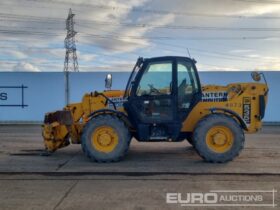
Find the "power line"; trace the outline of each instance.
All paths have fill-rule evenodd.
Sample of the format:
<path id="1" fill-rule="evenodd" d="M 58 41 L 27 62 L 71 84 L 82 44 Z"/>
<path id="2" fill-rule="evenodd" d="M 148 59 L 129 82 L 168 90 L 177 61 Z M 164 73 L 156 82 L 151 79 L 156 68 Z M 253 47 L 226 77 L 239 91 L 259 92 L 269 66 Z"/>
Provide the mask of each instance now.
<path id="1" fill-rule="evenodd" d="M 55 17 L 50 17 L 36 16 L 26 15 L 22 15 L 6 13 L 0 13 L 0 17 L 2 18 L 13 19 L 18 19 L 19 21 L 22 20 L 27 19 L 29 21 L 40 21 L 55 22 L 59 21 L 63 22 L 64 20 L 63 18 Z"/>
<path id="2" fill-rule="evenodd" d="M 280 1 L 272 0 L 268 0 L 270 1 L 266 0 L 265 1 L 263 0 L 259 1 L 255 0 L 231 0 L 233 1 L 247 3 L 252 3 L 267 4 L 280 4 Z"/>
<path id="3" fill-rule="evenodd" d="M 279 39 L 279 37 L 272 37 L 268 36 L 258 37 L 251 36 L 237 37 L 183 37 L 163 36 L 132 36 L 116 35 L 112 34 L 106 35 L 93 34 L 87 33 L 80 33 L 86 35 L 85 37 L 93 37 L 103 39 L 107 39 L 114 38 L 116 39 L 125 41 L 129 43 L 130 42 L 132 41 L 126 39 L 131 39 L 140 40 L 144 39 L 159 40 L 170 40 L 168 41 L 177 40 L 198 40 L 202 41 L 217 40 L 264 40 L 275 39 Z"/>
<path id="4" fill-rule="evenodd" d="M 182 11 L 176 10 L 177 11 L 171 10 L 150 9 L 146 9 L 138 7 L 115 6 L 114 6 L 95 4 L 85 4 L 87 3 L 71 4 L 70 2 L 70 5 L 78 7 L 83 7 L 87 9 L 92 8 L 107 10 L 111 10 L 113 12 L 117 12 L 121 10 L 126 10 L 130 12 L 143 13 L 147 13 L 163 15 L 170 14 L 178 16 L 192 16 L 197 17 L 218 18 L 235 18 L 239 19 L 243 18 L 256 19 L 280 19 L 280 16 L 260 16 L 258 17 L 254 16 L 238 15 L 216 14 L 207 13 L 191 12 Z M 38 3 L 51 3 L 56 5 L 60 5 L 64 6 L 66 2 L 69 6 L 69 2 L 44 1 L 40 0 L 41 1 L 35 0 L 27 0 L 25 1 L 30 1 Z M 250 2 L 265 3 L 264 1 L 244 0 L 246 1 L 243 0 L 243 2 Z M 280 2 L 278 1 L 271 1 L 273 0 L 266 2 L 269 3 L 275 3 L 279 4 Z M 232 0 L 235 1 L 241 1 L 242 3 L 242 0 Z M 75 9 L 78 11 L 80 10 Z"/>
<path id="5" fill-rule="evenodd" d="M 209 51 L 204 52 L 203 50 L 197 50 L 192 48 L 188 48 L 191 49 L 191 53 L 195 52 L 195 54 L 209 58 L 217 58 L 221 60 L 227 60 L 236 61 L 247 62 L 251 62 L 256 63 L 256 59 L 255 61 L 244 58 L 245 59 L 239 58 L 231 57 L 227 55 L 221 55 L 221 53 L 218 54 L 218 55 L 215 53 L 210 53 Z M 184 47 L 180 48 L 181 49 L 186 51 L 183 52 L 184 51 L 180 51 L 181 54 L 186 55 L 187 51 L 186 50 L 186 48 L 182 48 Z M 164 48 L 161 46 L 156 47 L 159 48 L 167 50 L 170 50 L 170 48 Z"/>
<path id="6" fill-rule="evenodd" d="M 244 60 L 252 61 L 256 62 L 258 59 L 242 57 L 242 56 L 228 54 L 223 52 L 212 51 L 201 49 L 200 49 L 189 47 L 192 51 L 196 52 L 200 52 L 200 54 L 208 55 L 206 56 L 209 57 L 213 57 L 213 56 L 217 57 L 217 54 L 221 59 L 221 56 L 225 56 L 231 58 L 235 59 L 233 60 L 238 60 L 238 58 L 243 61 Z M 95 46 L 103 50 L 106 49 L 118 50 L 118 53 L 124 53 L 128 54 L 124 57 L 100 52 L 98 52 L 98 56 L 102 56 L 106 57 L 115 58 L 119 60 L 127 60 L 127 55 L 135 55 L 135 58 L 139 57 L 139 54 L 134 53 L 130 52 L 123 52 L 118 48 L 111 47 L 107 46 L 103 47 L 104 46 L 97 46 L 97 45 Z M 180 46 L 168 43 L 160 43 L 167 46 L 171 46 L 176 48 L 184 50 L 183 54 L 185 54 L 185 47 Z M 90 53 L 94 52 L 94 50 L 88 50 L 81 47 L 80 50 L 81 52 L 85 52 Z M 32 48 L 28 47 L 27 49 L 33 49 L 34 51 L 34 47 Z M 0 46 L 3 48 L 7 47 L 8 46 Z M 50 48 L 43 48 L 44 49 L 52 49 Z M 159 43 L 161 42 L 157 41 L 154 43 L 158 42 Z M 13 47 L 14 49 L 18 49 L 14 47 Z M 166 48 L 169 50 L 170 50 L 170 48 Z M 42 49 L 42 48 L 38 48 L 38 49 Z M 10 48 L 12 48 L 12 47 L 8 47 Z"/>
<path id="7" fill-rule="evenodd" d="M 32 51 L 36 51 L 40 52 L 42 50 L 61 50 L 62 48 L 43 47 L 33 47 L 27 46 L 29 47 L 23 46 L 17 46 L 19 47 L 13 46 L 7 46 L 1 45 L 3 46 L 0 46 L 3 50 L 8 49 L 23 49 L 24 52 L 25 50 Z M 123 57 L 115 55 L 111 55 L 102 53 L 103 52 L 98 52 L 98 56 L 102 56 L 106 57 L 115 58 L 119 60 L 123 60 L 126 59 L 127 61 L 127 56 Z M 93 51 L 91 50 L 87 50 L 81 47 L 77 52 L 86 53 L 93 53 Z M 139 56 L 137 55 L 135 58 L 136 58 Z M 1 40 L 4 41 L 8 41 L 6 40 Z M 95 62 L 97 62 L 96 59 Z M 112 49 L 111 47 L 110 49 Z M 23 58 L 22 60 L 24 60 Z M 98 62 L 100 62 L 99 60 Z"/>
<path id="8" fill-rule="evenodd" d="M 244 41 L 251 40 L 264 40 L 275 39 L 279 39 L 279 37 L 275 36 L 250 36 L 228 37 L 224 36 L 218 37 L 185 37 L 163 36 L 134 36 L 109 34 L 105 34 L 105 35 L 89 33 L 80 32 L 79 38 L 80 37 L 91 37 L 103 39 L 107 39 L 114 38 L 122 40 L 127 42 L 131 42 L 130 41 L 125 39 L 136 39 L 134 40 L 148 39 L 155 40 L 153 39 L 159 40 L 157 39 L 166 40 L 202 40 L 200 41 L 207 40 L 205 41 L 214 40 L 246 40 Z M 43 37 L 48 36 L 62 36 L 62 33 L 53 33 L 41 31 L 19 30 L 14 30 L 0 29 L 0 33 L 7 34 L 12 35 L 10 36 L 17 35 L 39 36 Z"/>
<path id="9" fill-rule="evenodd" d="M 228 59 L 233 59 L 231 58 L 232 56 L 234 60 L 234 57 L 236 61 L 238 57 L 238 60 L 243 60 L 247 61 L 247 59 L 241 56 L 233 55 L 225 55 L 224 53 L 218 52 L 209 51 L 200 49 L 190 48 L 191 49 L 194 51 L 197 51 L 204 54 L 209 54 L 209 53 L 213 55 L 209 55 L 213 57 L 213 56 L 217 57 L 217 55 L 220 56 L 224 56 L 222 57 L 229 56 L 231 57 L 230 58 L 225 58 Z M 101 38 L 108 39 L 112 38 L 118 40 L 123 40 L 121 39 L 123 38 L 119 37 L 113 36 L 115 37 L 99 37 Z M 179 48 L 183 48 L 180 46 L 172 44 L 164 43 L 161 42 L 161 44 L 167 45 Z M 119 48 L 117 48 L 107 47 L 110 49 L 119 50 Z M 130 43 L 139 44 L 139 43 L 131 41 L 127 41 Z M 216 56 L 214 55 L 212 54 L 216 54 Z M 156 42 L 158 42 L 157 39 Z M 155 37 L 158 38 L 160 37 Z M 107 48 L 106 46 L 105 48 Z"/>
<path id="10" fill-rule="evenodd" d="M 260 59 L 255 58 L 247 58 L 243 56 L 233 55 L 222 52 L 212 51 L 190 47 L 188 47 L 191 51 L 206 55 L 210 57 L 222 58 L 230 60 L 237 60 L 242 61 L 257 62 L 255 61 Z M 176 45 L 157 41 L 155 42 L 165 46 L 170 46 L 175 48 L 184 50 L 184 54 L 186 48 L 181 45 Z M 103 54 L 99 52 L 98 55 L 114 58 L 120 59 L 122 60 L 127 58 L 119 57 L 121 56 L 109 55 Z M 81 52 L 85 52 L 92 53 L 92 51 L 87 50 L 83 50 L 81 47 Z M 38 48 L 41 49 L 51 49 L 49 48 Z M 109 47 L 112 49 L 116 50 L 116 48 Z M 3 48 L 5 48 L 5 46 L 0 46 Z M 163 48 L 160 46 L 158 46 L 158 48 Z M 169 47 L 168 50 L 170 50 Z M 101 62 L 99 61 L 98 61 L 99 63 Z M 165 47 L 164 49 L 166 49 Z M 7 60 L 6 58 L 5 60 Z M 22 60 L 24 60 L 23 58 Z M 14 59 L 13 61 L 15 61 Z"/>
<path id="11" fill-rule="evenodd" d="M 217 52 L 213 52 L 209 51 L 205 50 L 207 51 L 201 49 L 189 48 L 192 49 L 194 51 L 198 52 L 199 54 L 206 55 L 208 57 L 212 57 L 222 59 L 231 60 L 235 60 L 249 62 L 254 62 L 255 64 L 256 60 L 250 60 L 250 58 L 246 58 L 241 56 L 237 56 L 225 55 L 224 53 L 220 52 L 221 53 Z M 159 48 L 166 49 L 166 48 L 159 47 Z M 180 48 L 184 48 L 182 47 L 177 47 Z M 169 44 L 164 44 L 167 45 Z M 170 50 L 169 48 L 168 50 Z M 185 51 L 185 48 L 184 49 Z"/>
<path id="12" fill-rule="evenodd" d="M 149 39 L 156 40 L 160 39 L 167 40 L 179 39 L 198 40 L 243 40 L 269 39 L 273 38 L 274 39 L 279 37 L 271 37 L 267 36 L 257 37 L 183 37 L 163 36 L 126 36 L 119 34 L 109 34 L 105 35 L 97 34 L 81 33 L 81 37 L 93 37 L 99 39 L 114 39 L 121 40 L 125 41 L 129 43 L 137 43 L 135 42 L 131 42 L 130 40 L 126 40 L 127 38 L 132 39 Z M 27 35 L 44 36 L 57 36 L 61 33 L 49 33 L 37 31 L 27 34 L 28 30 L 22 30 L 17 32 L 20 36 L 21 32 L 23 35 L 29 34 Z M 137 26 L 133 25 L 130 26 L 132 27 L 143 27 L 154 27 L 154 25 L 141 24 L 137 24 Z M 105 21 L 98 21 L 100 25 L 105 23 L 103 22 Z M 33 20 L 36 22 L 41 23 L 41 20 Z M 55 20 L 53 19 L 47 20 L 50 21 L 55 22 Z M 122 24 L 124 23 L 119 23 L 115 22 L 114 24 Z M 6 30 L 6 33 L 9 33 L 8 30 Z M 109 21 L 108 24 L 112 24 Z M 26 20 L 28 21 L 28 17 Z M 204 30 L 208 30 L 210 29 L 206 29 Z M 12 32 L 10 31 L 10 33 L 14 33 Z M 251 29 L 253 28 L 248 28 Z M 191 30 L 193 29 L 188 29 Z"/>
<path id="13" fill-rule="evenodd" d="M 260 59 L 249 58 L 243 57 L 245 56 L 233 55 L 229 54 L 224 52 L 212 51 L 190 47 L 187 48 L 191 50 L 192 51 L 197 52 L 203 54 L 209 55 L 209 56 L 228 59 L 233 60 L 246 61 L 257 62 L 255 61 Z M 167 43 L 159 42 L 161 41 L 156 41 L 156 43 L 157 43 L 168 46 L 174 47 L 179 49 L 186 50 L 186 47 L 184 47 L 181 45 L 176 45 Z"/>
<path id="14" fill-rule="evenodd" d="M 221 59 L 232 60 L 236 60 L 248 62 L 248 61 L 250 62 L 254 62 L 255 64 L 256 60 L 253 60 L 255 61 L 248 59 L 250 58 L 245 59 L 247 58 L 234 58 L 234 57 L 232 58 L 228 56 L 226 57 L 227 56 L 222 56 L 222 53 L 219 53 L 218 57 L 217 55 L 213 55 L 213 53 L 209 53 L 209 51 L 207 52 L 203 52 L 203 50 L 199 50 L 192 48 L 195 51 L 200 52 L 197 54 L 201 54 L 206 56 L 207 57 L 212 57 Z M 166 49 L 166 48 L 159 47 L 159 48 Z M 131 52 L 127 53 L 130 54 L 131 54 Z M 185 51 L 183 54 L 185 55 Z M 168 50 L 170 50 L 169 48 Z"/>
<path id="15" fill-rule="evenodd" d="M 187 47 L 193 51 L 200 52 L 200 53 L 213 55 L 217 57 L 217 55 L 220 56 L 226 57 L 230 59 L 231 58 L 238 60 L 238 59 L 244 61 L 250 61 L 257 62 L 255 61 L 260 59 L 248 58 L 247 58 L 243 56 L 228 54 L 224 52 L 219 52 L 211 50 L 199 49 L 191 47 Z M 171 46 L 176 48 L 183 49 L 185 53 L 186 47 L 181 45 L 177 45 L 160 41 L 156 40 L 153 40 L 153 42 L 157 44 L 158 43 L 163 44 L 161 45 Z M 107 33 L 110 31 L 100 30 L 98 31 L 107 32 Z M 137 44 L 136 42 L 135 44 Z"/>
<path id="16" fill-rule="evenodd" d="M 196 30 L 202 30 L 221 31 L 280 31 L 280 28 L 274 28 L 270 27 L 265 28 L 247 27 L 228 27 L 208 26 L 196 26 L 176 25 L 158 25 L 146 23 L 136 23 L 120 22 L 116 22 L 100 21 L 92 20 L 89 22 L 93 22 L 97 24 L 106 25 L 119 25 L 132 27 L 149 28 L 158 28 L 177 29 Z"/>
<path id="17" fill-rule="evenodd" d="M 37 31 L 23 30 L 10 30 L 0 29 L 0 33 L 14 35 L 34 35 L 49 36 L 58 36 L 63 34 L 53 33 L 41 31 Z"/>
<path id="18" fill-rule="evenodd" d="M 230 27 L 208 26 L 201 26 L 173 25 L 159 25 L 147 23 L 141 23 L 119 22 L 113 22 L 97 20 L 81 20 L 83 19 L 79 20 L 79 21 L 89 25 L 87 26 L 83 24 L 76 24 L 79 25 L 83 25 L 84 27 L 91 27 L 93 23 L 95 24 L 104 25 L 117 26 L 121 26 L 147 28 L 156 28 L 171 29 L 190 30 L 194 30 L 225 31 L 264 31 L 268 31 L 272 32 L 275 31 L 279 32 L 280 28 L 274 27 Z M 24 18 L 28 21 L 32 20 L 33 21 L 37 21 L 41 24 L 41 21 L 45 21 L 49 22 L 51 21 L 57 23 L 57 21 L 61 18 L 44 18 L 40 17 L 28 16 L 23 17 L 19 15 L 16 16 L 21 22 Z M 3 15 L 0 12 L 0 16 Z"/>
<path id="19" fill-rule="evenodd" d="M 255 58 L 246 58 L 243 56 L 228 54 L 224 52 L 219 52 L 211 50 L 211 51 L 209 50 L 193 48 L 191 46 L 190 50 L 191 48 L 194 51 L 203 52 L 205 55 L 205 53 L 209 54 L 209 53 L 211 54 L 230 57 L 237 58 L 239 58 L 243 60 L 245 59 L 251 61 L 251 59 L 255 61 L 253 62 L 256 62 L 256 60 L 260 60 L 258 58 L 254 59 Z M 179 48 L 184 50 L 184 54 L 183 52 L 184 56 L 185 54 L 186 47 L 184 47 L 181 45 L 175 45 L 170 43 L 162 42 L 161 42 L 157 40 L 153 40 L 154 43 L 160 43 L 165 45 L 174 47 Z M 111 31 L 102 30 L 104 29 L 100 29 L 97 31 L 101 31 L 103 32 L 108 33 Z M 169 40 L 162 40 L 165 41 L 174 41 L 171 39 Z M 277 38 L 279 37 L 274 37 Z M 206 42 L 205 44 L 207 44 Z M 235 45 L 234 47 L 236 47 Z M 170 50 L 169 48 L 168 50 Z"/>

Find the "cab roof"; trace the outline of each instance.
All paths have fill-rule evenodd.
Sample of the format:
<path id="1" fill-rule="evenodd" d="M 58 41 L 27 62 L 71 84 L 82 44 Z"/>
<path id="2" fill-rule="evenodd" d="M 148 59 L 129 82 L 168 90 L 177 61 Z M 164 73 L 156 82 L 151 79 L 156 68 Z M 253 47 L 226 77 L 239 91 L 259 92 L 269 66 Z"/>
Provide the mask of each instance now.
<path id="1" fill-rule="evenodd" d="M 191 61 L 196 63 L 196 61 L 192 58 L 181 56 L 162 56 L 158 57 L 144 58 L 139 58 L 142 59 L 144 60 L 142 61 L 157 61 L 172 60 L 182 60 Z"/>

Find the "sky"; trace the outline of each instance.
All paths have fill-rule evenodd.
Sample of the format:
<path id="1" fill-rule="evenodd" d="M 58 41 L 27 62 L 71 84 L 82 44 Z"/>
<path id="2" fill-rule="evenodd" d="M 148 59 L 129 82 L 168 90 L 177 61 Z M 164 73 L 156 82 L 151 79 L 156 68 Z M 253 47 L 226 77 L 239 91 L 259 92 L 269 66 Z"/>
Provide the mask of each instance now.
<path id="1" fill-rule="evenodd" d="M 171 55 L 186 56 L 194 58 L 197 62 L 198 69 L 202 71 L 280 71 L 280 0 L 144 0 L 17 0 L 1 0 L 0 5 L 0 71 L 17 71 L 46 72 L 63 71 L 65 54 L 64 39 L 66 35 L 65 22 L 70 7 L 74 14 L 77 53 L 79 66 L 79 71 L 130 71 L 138 57 L 151 57 Z"/>

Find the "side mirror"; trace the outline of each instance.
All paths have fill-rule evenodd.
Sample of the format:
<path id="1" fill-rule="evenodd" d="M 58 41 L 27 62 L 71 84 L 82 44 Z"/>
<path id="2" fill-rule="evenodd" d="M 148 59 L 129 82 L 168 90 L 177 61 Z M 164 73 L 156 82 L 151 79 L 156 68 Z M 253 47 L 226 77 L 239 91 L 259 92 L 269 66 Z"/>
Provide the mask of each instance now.
<path id="1" fill-rule="evenodd" d="M 261 80 L 261 74 L 258 72 L 255 71 L 251 73 L 251 76 L 253 80 L 257 82 Z"/>
<path id="2" fill-rule="evenodd" d="M 111 74 L 107 74 L 105 80 L 105 88 L 107 89 L 111 89 L 112 85 L 112 75 Z"/>

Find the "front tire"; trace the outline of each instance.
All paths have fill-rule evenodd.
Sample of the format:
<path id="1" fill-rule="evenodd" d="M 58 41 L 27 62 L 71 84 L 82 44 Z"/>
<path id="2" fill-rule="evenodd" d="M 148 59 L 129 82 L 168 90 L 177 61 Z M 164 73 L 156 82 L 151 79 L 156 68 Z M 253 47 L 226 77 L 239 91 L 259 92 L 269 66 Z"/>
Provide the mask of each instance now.
<path id="1" fill-rule="evenodd" d="M 239 155 L 240 151 L 243 149 L 245 140 L 243 131 L 239 124 L 231 117 L 227 115 L 223 114 L 211 114 L 200 121 L 196 126 L 194 131 L 193 140 L 194 146 L 199 155 L 207 162 L 218 163 L 222 163 L 227 162 L 232 160 Z"/>
<path id="2" fill-rule="evenodd" d="M 130 143 L 131 138 L 130 133 L 128 129 L 125 125 L 123 121 L 117 117 L 113 115 L 101 115 L 92 119 L 88 122 L 84 128 L 81 141 L 81 145 L 83 150 L 87 157 L 94 161 L 99 162 L 116 162 L 120 160 L 127 154 Z"/>

